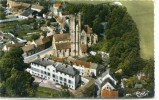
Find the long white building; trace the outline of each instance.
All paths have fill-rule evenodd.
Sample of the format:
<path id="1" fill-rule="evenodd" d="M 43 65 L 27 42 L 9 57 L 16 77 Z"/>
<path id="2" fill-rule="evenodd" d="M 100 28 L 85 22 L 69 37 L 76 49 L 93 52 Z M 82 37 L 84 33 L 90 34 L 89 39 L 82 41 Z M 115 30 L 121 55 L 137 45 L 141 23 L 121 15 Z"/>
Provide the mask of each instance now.
<path id="1" fill-rule="evenodd" d="M 31 75 L 35 75 L 35 76 L 43 78 L 62 85 L 66 85 L 70 88 L 72 89 L 76 89 L 77 86 L 80 80 L 79 72 L 73 67 L 70 65 L 64 64 L 59 62 L 55 62 L 44 58 L 39 58 L 37 59 L 31 63 L 31 68 L 26 70 L 29 72 L 30 72 Z"/>

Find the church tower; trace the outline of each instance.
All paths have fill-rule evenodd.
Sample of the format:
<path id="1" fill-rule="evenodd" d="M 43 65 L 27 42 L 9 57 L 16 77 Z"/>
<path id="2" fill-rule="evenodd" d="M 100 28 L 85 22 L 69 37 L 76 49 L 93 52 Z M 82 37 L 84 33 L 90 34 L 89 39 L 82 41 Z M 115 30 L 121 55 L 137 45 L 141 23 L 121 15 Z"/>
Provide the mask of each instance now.
<path id="1" fill-rule="evenodd" d="M 70 26 L 71 40 L 71 55 L 74 56 L 80 56 L 81 54 L 80 44 L 81 36 L 81 15 L 79 12 L 78 14 L 72 15 L 70 15 Z"/>

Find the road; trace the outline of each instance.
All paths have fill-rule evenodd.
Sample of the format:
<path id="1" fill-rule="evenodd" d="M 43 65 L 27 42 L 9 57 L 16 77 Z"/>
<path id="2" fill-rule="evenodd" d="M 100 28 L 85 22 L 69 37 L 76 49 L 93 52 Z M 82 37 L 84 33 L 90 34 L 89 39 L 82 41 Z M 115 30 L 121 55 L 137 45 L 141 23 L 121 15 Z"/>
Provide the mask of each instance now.
<path id="1" fill-rule="evenodd" d="M 14 21 L 19 20 L 23 20 L 25 19 L 17 18 L 12 18 L 8 19 L 0 20 L 0 23 L 5 22 Z"/>
<path id="2" fill-rule="evenodd" d="M 40 57 L 45 57 L 45 55 L 49 55 L 52 54 L 52 46 L 50 47 L 49 48 L 39 52 L 27 57 L 24 57 L 24 62 L 27 63 L 28 63 L 36 59 L 37 56 L 40 55 Z"/>

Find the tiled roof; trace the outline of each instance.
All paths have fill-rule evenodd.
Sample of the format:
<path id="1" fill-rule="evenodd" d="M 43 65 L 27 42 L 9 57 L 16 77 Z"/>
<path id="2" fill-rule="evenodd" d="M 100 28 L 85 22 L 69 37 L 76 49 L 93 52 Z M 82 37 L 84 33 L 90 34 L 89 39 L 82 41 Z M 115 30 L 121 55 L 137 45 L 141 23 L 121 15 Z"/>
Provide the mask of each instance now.
<path id="1" fill-rule="evenodd" d="M 74 63 L 78 66 L 82 65 L 83 66 L 86 68 L 90 68 L 91 64 L 91 62 L 87 62 L 79 60 L 76 60 Z"/>
<path id="2" fill-rule="evenodd" d="M 33 44 L 26 46 L 22 47 L 22 50 L 25 52 L 35 49 L 35 48 L 34 44 Z"/>
<path id="3" fill-rule="evenodd" d="M 117 98 L 118 96 L 118 91 L 107 90 L 105 89 L 101 91 L 101 96 L 104 97 L 113 98 Z"/>
<path id="4" fill-rule="evenodd" d="M 87 52 L 87 45 L 85 44 L 81 44 L 81 51 L 83 52 Z"/>
<path id="5" fill-rule="evenodd" d="M 65 60 L 63 58 L 55 57 L 54 56 L 52 60 L 55 61 L 59 62 L 63 62 Z"/>
<path id="6" fill-rule="evenodd" d="M 71 47 L 71 43 L 56 43 L 58 44 L 54 44 L 56 45 L 56 49 L 59 50 L 66 49 L 70 49 Z"/>
<path id="7" fill-rule="evenodd" d="M 59 3 L 55 3 L 54 5 L 55 7 L 59 7 L 63 4 Z"/>
<path id="8" fill-rule="evenodd" d="M 70 38 L 70 34 L 66 33 L 62 34 L 56 34 L 54 35 L 56 43 L 57 42 L 61 41 L 65 41 L 72 40 Z"/>

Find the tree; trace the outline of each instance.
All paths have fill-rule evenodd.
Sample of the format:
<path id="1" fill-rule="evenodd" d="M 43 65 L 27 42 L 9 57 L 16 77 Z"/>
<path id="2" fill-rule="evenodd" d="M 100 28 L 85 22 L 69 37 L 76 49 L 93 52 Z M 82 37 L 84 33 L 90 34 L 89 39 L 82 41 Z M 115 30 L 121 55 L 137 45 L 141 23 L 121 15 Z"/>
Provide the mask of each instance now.
<path id="1" fill-rule="evenodd" d="M 5 52 L 4 56 L 0 59 L 0 85 L 1 83 L 0 90 L 0 95 L 3 96 L 21 97 L 28 96 L 34 96 L 34 95 L 36 88 L 33 84 L 34 79 L 29 73 L 24 70 L 29 66 L 23 62 L 23 58 L 22 56 L 23 52 L 21 48 L 14 48 L 9 51 Z"/>
<path id="2" fill-rule="evenodd" d="M 69 90 L 68 91 L 68 86 L 66 85 L 61 85 L 62 89 L 63 89 L 62 92 L 62 96 L 65 97 L 72 97 L 73 96 Z"/>
<path id="3" fill-rule="evenodd" d="M 14 73 L 12 70 L 12 76 L 6 80 L 6 94 L 12 97 L 20 97 L 18 96 L 22 97 L 29 96 L 34 96 L 34 91 L 35 91 L 33 87 L 32 83 L 34 80 L 33 76 L 32 78 L 31 75 L 27 72 L 25 72 L 14 70 Z"/>
<path id="4" fill-rule="evenodd" d="M 6 17 L 6 13 L 5 13 L 3 8 L 1 6 L 0 8 L 0 20 L 7 18 Z"/>

